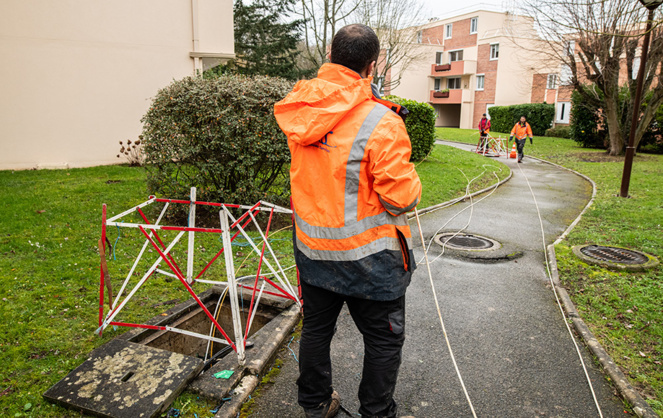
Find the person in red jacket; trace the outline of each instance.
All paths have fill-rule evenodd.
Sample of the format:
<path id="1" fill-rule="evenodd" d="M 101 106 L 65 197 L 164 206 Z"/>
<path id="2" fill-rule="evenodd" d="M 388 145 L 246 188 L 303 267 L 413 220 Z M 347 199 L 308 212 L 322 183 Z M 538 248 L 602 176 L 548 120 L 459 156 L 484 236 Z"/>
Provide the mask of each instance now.
<path id="1" fill-rule="evenodd" d="M 481 151 L 484 151 L 484 147 L 486 146 L 486 138 L 490 130 L 491 124 L 490 120 L 488 119 L 486 114 L 484 113 L 478 125 L 478 128 L 480 132 L 480 143 L 479 147 Z"/>
<path id="2" fill-rule="evenodd" d="M 291 155 L 290 177 L 295 225 L 293 237 L 295 258 L 300 277 L 304 314 L 299 357 L 298 402 L 307 417 L 332 417 L 339 411 L 340 397 L 332 388 L 330 347 L 339 313 L 345 303 L 363 338 L 365 350 L 362 377 L 359 387 L 360 412 L 363 417 L 396 417 L 397 405 L 393 398 L 404 343 L 405 293 L 415 266 L 411 234 L 406 214 L 416 206 L 421 196 L 421 182 L 410 159 L 411 146 L 404 122 L 398 114 L 399 107 L 377 97 L 372 89 L 371 75 L 380 51 L 379 39 L 369 27 L 357 24 L 343 27 L 333 36 L 329 63 L 322 65 L 315 79 L 299 81 L 288 95 L 273 108 L 277 122 L 287 137 Z"/>
<path id="3" fill-rule="evenodd" d="M 531 128 L 529 124 L 526 120 L 525 116 L 521 116 L 520 121 L 516 123 L 511 131 L 510 140 L 512 140 L 515 135 L 515 140 L 517 145 L 518 157 L 518 163 L 521 163 L 524 155 L 523 150 L 526 142 L 526 138 L 529 137 L 531 145 L 533 142 L 533 136 Z"/>

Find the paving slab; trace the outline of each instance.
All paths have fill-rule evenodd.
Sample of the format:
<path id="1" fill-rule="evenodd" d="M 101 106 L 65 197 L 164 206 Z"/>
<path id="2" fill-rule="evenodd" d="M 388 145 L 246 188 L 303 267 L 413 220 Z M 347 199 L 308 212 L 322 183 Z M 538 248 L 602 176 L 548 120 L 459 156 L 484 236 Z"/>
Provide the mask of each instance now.
<path id="1" fill-rule="evenodd" d="M 202 366 L 200 359 L 119 339 L 115 339 L 93 351 L 88 359 L 68 375 L 45 392 L 43 396 L 48 400 L 85 413 L 103 417 L 122 418 L 156 417 L 163 412 L 181 392 L 192 377 L 196 375 Z"/>
<path id="2" fill-rule="evenodd" d="M 553 294 L 545 267 L 544 244 L 538 215 L 527 184 L 529 179 L 541 213 L 546 245 L 552 243 L 578 215 L 591 197 L 591 186 L 575 174 L 527 157 L 523 163 L 502 159 L 513 171 L 513 178 L 485 200 L 475 204 L 471 219 L 469 209 L 449 223 L 441 232 L 457 231 L 469 223 L 465 232 L 486 236 L 523 253 L 518 259 L 487 260 L 464 258 L 456 253 L 443 255 L 431 263 L 432 275 L 450 340 L 462 375 L 478 417 L 594 417 L 598 414 L 577 353 Z M 399 414 L 420 417 L 463 417 L 471 415 L 444 341 L 425 265 L 419 265 L 406 296 L 406 340 L 395 398 L 399 405 Z M 344 406 L 355 414 L 359 406 L 357 394 L 363 358 L 363 342 L 346 309 L 340 315 L 337 334 L 332 343 L 332 357 L 335 389 L 341 394 Z M 297 363 L 293 355 L 284 351 L 286 360 L 274 384 L 262 390 L 253 407 L 255 417 L 302 417 L 303 413 L 297 404 Z M 622 417 L 630 415 L 586 348 L 578 342 L 604 417 Z M 446 222 L 471 202 L 466 201 L 421 217 L 423 233 L 427 243 Z M 432 261 L 443 251 L 439 245 L 433 244 L 428 256 Z M 418 261 L 422 259 L 421 243 L 416 240 L 415 255 Z M 415 222 L 411 222 L 413 235 L 419 235 Z M 296 340 L 289 346 L 297 353 Z"/>

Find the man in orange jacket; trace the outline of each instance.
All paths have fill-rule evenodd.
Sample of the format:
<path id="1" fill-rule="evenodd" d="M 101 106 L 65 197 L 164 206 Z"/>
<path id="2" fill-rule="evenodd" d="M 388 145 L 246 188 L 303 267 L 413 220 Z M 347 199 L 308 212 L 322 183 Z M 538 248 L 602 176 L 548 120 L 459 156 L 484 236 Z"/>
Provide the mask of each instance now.
<path id="1" fill-rule="evenodd" d="M 533 136 L 531 128 L 529 124 L 526 120 L 525 116 L 521 116 L 520 121 L 516 123 L 511 131 L 510 140 L 512 140 L 515 135 L 515 140 L 517 145 L 518 157 L 518 163 L 521 163 L 524 155 L 523 150 L 526 142 L 526 138 L 529 137 L 531 145 L 533 142 Z"/>
<path id="2" fill-rule="evenodd" d="M 375 96 L 370 77 L 380 50 L 378 38 L 368 26 L 348 25 L 333 37 L 329 63 L 321 66 L 316 79 L 299 81 L 285 99 L 275 105 L 276 121 L 287 136 L 292 158 L 290 173 L 295 227 L 293 240 L 296 261 L 300 276 L 304 315 L 299 357 L 298 400 L 307 417 L 332 417 L 339 411 L 340 397 L 332 388 L 330 348 L 337 318 L 345 302 L 364 339 L 365 351 L 362 379 L 359 388 L 361 416 L 396 417 L 396 404 L 393 398 L 404 339 L 404 319 L 405 293 L 415 266 L 411 249 L 412 239 L 406 215 L 420 200 L 421 184 L 410 158 L 411 144 L 403 121 L 396 112 L 401 108 Z"/>

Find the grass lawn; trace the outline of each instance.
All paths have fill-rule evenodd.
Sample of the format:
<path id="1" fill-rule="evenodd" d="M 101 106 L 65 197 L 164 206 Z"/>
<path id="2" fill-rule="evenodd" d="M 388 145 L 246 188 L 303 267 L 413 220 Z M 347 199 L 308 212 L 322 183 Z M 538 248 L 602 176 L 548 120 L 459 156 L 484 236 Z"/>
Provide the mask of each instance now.
<path id="1" fill-rule="evenodd" d="M 616 272 L 583 263 L 571 253 L 571 246 L 589 243 L 633 248 L 649 253 L 663 262 L 663 155 L 638 154 L 634 161 L 628 199 L 618 198 L 623 168 L 623 157 L 609 157 L 604 151 L 579 148 L 573 140 L 535 136 L 533 146 L 528 143 L 525 147 L 525 156 L 532 155 L 573 169 L 590 177 L 597 185 L 597 195 L 594 203 L 568 238 L 556 247 L 560 277 L 581 314 L 601 343 L 658 414 L 663 415 L 663 270 L 661 266 L 644 273 L 632 273 Z M 476 130 L 437 128 L 437 138 L 473 144 L 477 142 Z"/>
<path id="2" fill-rule="evenodd" d="M 101 203 L 108 203 L 109 217 L 147 200 L 144 169 L 121 166 L 108 166 L 82 169 L 30 171 L 0 171 L 0 321 L 3 325 L 0 334 L 0 416 L 68 417 L 80 415 L 44 401 L 40 394 L 84 361 L 88 352 L 127 330 L 122 328 L 106 330 L 101 338 L 92 333 L 97 329 L 99 264 L 97 245 L 100 233 Z M 464 194 L 466 181 L 457 166 L 470 178 L 483 174 L 473 185 L 473 191 L 494 183 L 493 170 L 502 178 L 509 174 L 507 168 L 492 160 L 444 146 L 437 146 L 426 161 L 418 165 L 425 191 L 420 208 Z M 118 321 L 141 322 L 169 309 L 160 302 L 189 299 L 189 295 L 177 281 L 163 276 L 155 276 L 150 278 L 126 307 Z M 108 262 L 115 294 L 119 290 L 122 274 L 126 275 L 143 242 L 139 231 L 123 229 L 119 238 L 117 229 L 108 228 L 109 239 L 115 246 L 115 259 Z M 184 412 L 183 416 L 209 417 L 213 403 L 200 399 L 194 394 L 184 392 L 172 406 Z M 218 235 L 196 234 L 197 271 L 222 247 Z M 291 233 L 288 229 L 272 236 L 272 244 L 284 267 L 292 264 Z M 245 248 L 238 247 L 236 261 L 243 257 L 247 262 L 240 274 L 255 271 L 256 258 Z M 222 256 L 206 274 L 208 278 L 225 277 Z M 142 274 L 156 258 L 156 252 L 148 252 L 136 271 Z M 174 255 L 181 267 L 184 263 L 186 245 L 180 245 Z M 165 243 L 171 241 L 175 233 L 160 233 Z M 209 285 L 196 284 L 194 290 L 203 292 Z M 147 212 L 153 221 L 157 214 L 152 210 Z"/>

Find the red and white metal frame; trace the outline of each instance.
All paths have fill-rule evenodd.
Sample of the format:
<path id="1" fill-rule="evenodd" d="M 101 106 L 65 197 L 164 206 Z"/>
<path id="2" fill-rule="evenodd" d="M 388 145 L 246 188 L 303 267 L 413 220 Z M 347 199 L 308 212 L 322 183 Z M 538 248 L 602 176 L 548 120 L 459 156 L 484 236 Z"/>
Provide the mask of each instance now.
<path id="1" fill-rule="evenodd" d="M 105 276 L 102 267 L 100 277 L 99 326 L 95 333 L 100 334 L 109 326 L 121 326 L 174 332 L 231 346 L 236 352 L 240 363 L 244 363 L 246 340 L 263 293 L 293 300 L 301 307 L 300 294 L 289 282 L 283 268 L 268 241 L 269 231 L 274 213 L 292 214 L 291 210 L 261 201 L 252 206 L 196 201 L 196 189 L 192 187 L 189 201 L 151 197 L 146 201 L 108 219 L 106 204 L 102 208 L 102 224 L 101 239 L 105 246 L 108 225 L 120 228 L 138 228 L 145 237 L 145 241 L 110 308 L 104 315 L 104 286 L 110 278 Z M 210 320 L 212 324 L 210 336 L 173 327 L 123 322 L 114 320 L 144 283 L 155 273 L 178 279 Z M 191 287 L 197 283 L 226 285 L 230 300 L 235 342 L 231 339 Z M 260 258 L 253 286 L 241 284 L 237 281 L 249 277 L 235 278 L 232 242 L 241 234 Z M 223 246 L 194 278 L 195 247 L 195 233 L 208 233 L 221 234 Z M 220 228 L 206 228 L 196 227 L 196 208 L 200 205 L 220 207 Z M 189 204 L 188 226 L 160 225 L 170 204 Z M 159 254 L 157 258 L 124 298 L 122 297 L 149 245 Z M 226 271 L 226 281 L 202 279 L 203 275 L 218 258 L 224 252 Z M 186 233 L 188 238 L 186 272 L 182 272 L 171 252 Z M 245 327 L 242 328 L 238 288 L 253 290 Z M 156 223 L 150 223 L 142 209 L 153 203 L 164 203 Z M 244 229 L 252 222 L 263 242 L 260 250 Z M 269 220 L 264 234 L 254 215 L 260 211 L 269 212 Z M 177 235 L 166 246 L 157 231 L 178 231 Z M 144 223 L 123 222 L 122 218 L 137 213 Z M 245 212 L 236 220 L 227 208 L 241 209 Z M 224 338 L 211 337 L 215 328 Z M 260 274 L 264 264 L 272 274 Z M 170 271 L 159 268 L 164 262 Z M 264 290 L 266 285 L 271 286 L 275 291 Z M 267 275 L 273 276 L 275 280 L 267 279 Z M 261 278 L 263 283 L 257 288 Z"/>

